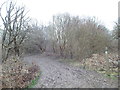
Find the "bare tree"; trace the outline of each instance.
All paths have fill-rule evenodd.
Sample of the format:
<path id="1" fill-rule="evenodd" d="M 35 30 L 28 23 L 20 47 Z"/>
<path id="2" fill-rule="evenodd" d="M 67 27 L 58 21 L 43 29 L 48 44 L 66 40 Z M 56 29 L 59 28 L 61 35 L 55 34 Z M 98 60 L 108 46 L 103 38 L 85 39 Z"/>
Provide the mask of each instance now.
<path id="1" fill-rule="evenodd" d="M 38 22 L 33 23 L 30 27 L 30 31 L 28 35 L 27 33 L 27 38 L 24 43 L 23 48 L 25 52 L 26 53 L 30 53 L 28 54 L 32 53 L 30 54 L 37 53 L 43 53 L 45 51 L 46 47 L 45 34 L 44 29 L 45 31 L 45 27 L 43 25 L 39 25 Z"/>
<path id="2" fill-rule="evenodd" d="M 56 44 L 57 43 L 58 43 L 59 49 L 60 52 L 59 52 L 61 56 L 64 56 L 64 52 L 66 48 L 66 43 L 67 45 L 66 41 L 67 43 L 66 32 L 66 31 L 69 26 L 70 19 L 70 15 L 68 14 L 59 14 L 61 15 L 54 16 L 53 19 L 53 29 L 55 33 L 56 37 L 55 37 L 57 40 Z"/>
<path id="3" fill-rule="evenodd" d="M 11 1 L 9 4 L 9 6 L 6 5 L 6 14 L 3 18 L 2 11 L 3 6 L 7 3 L 3 3 L 0 8 L 0 16 L 3 22 L 4 28 L 2 38 L 2 58 L 4 62 L 8 57 L 11 52 L 15 52 L 14 53 L 15 56 L 19 56 L 20 54 L 20 47 L 22 44 L 24 40 L 29 29 L 29 25 L 28 24 L 29 20 L 28 16 L 27 18 L 25 17 L 27 13 L 25 13 L 25 7 L 17 7 L 16 4 Z"/>
<path id="4" fill-rule="evenodd" d="M 58 53 L 63 57 L 67 57 L 81 59 L 88 57 L 95 53 L 103 53 L 105 51 L 105 47 L 108 46 L 109 46 L 110 40 L 109 36 L 108 31 L 105 27 L 104 25 L 99 24 L 97 20 L 94 18 L 90 18 L 90 17 L 82 19 L 77 16 L 71 16 L 68 14 L 60 14 L 53 17 L 53 22 L 47 27 L 49 27 L 48 29 L 49 33 L 47 34 L 52 38 L 49 38 L 49 40 L 54 41 L 52 45 L 53 45 L 53 51 L 59 51 L 54 53 Z"/>

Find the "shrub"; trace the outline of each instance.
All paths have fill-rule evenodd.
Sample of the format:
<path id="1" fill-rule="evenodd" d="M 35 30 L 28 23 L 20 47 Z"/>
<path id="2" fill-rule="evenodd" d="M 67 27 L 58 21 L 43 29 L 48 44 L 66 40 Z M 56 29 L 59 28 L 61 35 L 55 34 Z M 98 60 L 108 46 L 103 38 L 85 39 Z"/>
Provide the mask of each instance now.
<path id="1" fill-rule="evenodd" d="M 111 53 L 107 55 L 107 59 L 105 55 L 93 54 L 94 55 L 90 58 L 88 58 L 84 61 L 87 61 L 85 62 L 86 68 L 87 68 L 95 70 L 101 70 L 99 71 L 103 70 L 101 71 L 107 71 L 107 66 L 109 68 L 109 72 L 112 71 L 110 72 L 114 72 L 118 73 L 118 54 L 111 54 Z M 108 63 L 105 61 L 108 60 Z"/>
<path id="2" fill-rule="evenodd" d="M 3 62 L 2 68 L 3 66 L 2 71 L 2 75 L 3 73 L 2 80 L 2 87 L 5 88 L 24 88 L 28 86 L 30 81 L 32 80 L 38 75 L 39 71 L 39 67 L 35 65 L 31 65 L 25 64 L 22 60 L 21 62 L 20 58 L 16 57 L 17 58 L 13 57 L 9 58 L 11 59 L 7 59 L 7 60 L 4 64 Z"/>

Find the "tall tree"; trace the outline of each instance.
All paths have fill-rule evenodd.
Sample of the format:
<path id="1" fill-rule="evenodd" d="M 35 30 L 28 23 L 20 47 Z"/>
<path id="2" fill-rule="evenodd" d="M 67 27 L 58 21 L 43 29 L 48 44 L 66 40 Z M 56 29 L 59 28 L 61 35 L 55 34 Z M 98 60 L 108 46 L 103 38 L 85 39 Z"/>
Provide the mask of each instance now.
<path id="1" fill-rule="evenodd" d="M 0 16 L 3 22 L 4 28 L 2 38 L 2 58 L 4 62 L 8 57 L 11 52 L 15 52 L 14 53 L 15 56 L 19 56 L 20 54 L 20 47 L 22 44 L 24 40 L 29 29 L 29 27 L 28 23 L 30 19 L 27 17 L 26 16 L 27 13 L 25 11 L 25 7 L 17 7 L 16 4 L 11 1 L 10 1 L 8 6 L 4 4 L 6 4 L 7 3 L 3 3 L 0 8 Z M 6 6 L 6 14 L 4 17 L 2 14 L 2 10 L 3 6 Z"/>

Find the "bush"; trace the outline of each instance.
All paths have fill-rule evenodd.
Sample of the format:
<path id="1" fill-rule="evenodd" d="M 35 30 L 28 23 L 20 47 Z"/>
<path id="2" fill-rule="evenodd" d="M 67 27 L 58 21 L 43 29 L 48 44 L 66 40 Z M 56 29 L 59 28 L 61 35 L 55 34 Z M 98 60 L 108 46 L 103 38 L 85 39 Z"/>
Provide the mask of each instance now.
<path id="1" fill-rule="evenodd" d="M 28 86 L 31 80 L 32 80 L 38 75 L 39 71 L 39 67 L 35 65 L 28 65 L 24 63 L 24 62 L 19 59 L 21 58 L 15 57 L 17 58 L 13 57 L 9 58 L 11 59 L 7 59 L 7 60 L 4 64 L 3 62 L 2 68 L 3 66 L 2 71 L 2 75 L 3 73 L 2 80 L 2 87 L 5 88 L 24 88 Z"/>
<path id="2" fill-rule="evenodd" d="M 109 65 L 109 72 L 113 72 L 118 73 L 118 54 L 111 54 L 111 53 L 107 55 L 107 59 L 105 55 L 93 54 L 94 55 L 90 58 L 87 58 L 85 61 L 86 68 L 92 69 L 95 70 L 106 71 L 107 72 L 108 71 L 107 68 Z M 108 59 L 109 63 L 106 62 Z"/>

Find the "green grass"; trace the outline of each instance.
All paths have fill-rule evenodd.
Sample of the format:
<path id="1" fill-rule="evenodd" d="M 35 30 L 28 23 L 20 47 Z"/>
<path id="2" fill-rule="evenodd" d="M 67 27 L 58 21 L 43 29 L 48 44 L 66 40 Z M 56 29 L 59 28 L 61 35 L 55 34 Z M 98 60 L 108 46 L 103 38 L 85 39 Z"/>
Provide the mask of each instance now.
<path id="1" fill-rule="evenodd" d="M 40 77 L 40 73 L 34 80 L 31 80 L 30 84 L 23 90 L 29 90 L 27 89 L 32 88 L 37 84 Z"/>
<path id="2" fill-rule="evenodd" d="M 36 85 L 39 79 L 39 77 L 37 77 L 33 80 L 32 80 L 30 84 L 27 88 L 31 88 Z"/>
<path id="3" fill-rule="evenodd" d="M 111 72 L 101 71 L 96 71 L 99 73 L 103 73 L 105 77 L 115 80 L 119 78 L 115 77 L 119 74 L 115 72 Z"/>
<path id="4" fill-rule="evenodd" d="M 105 73 L 106 78 L 107 77 L 115 80 L 119 78 L 115 77 L 119 74 L 112 72 L 114 73 L 108 73 L 110 74 Z"/>

